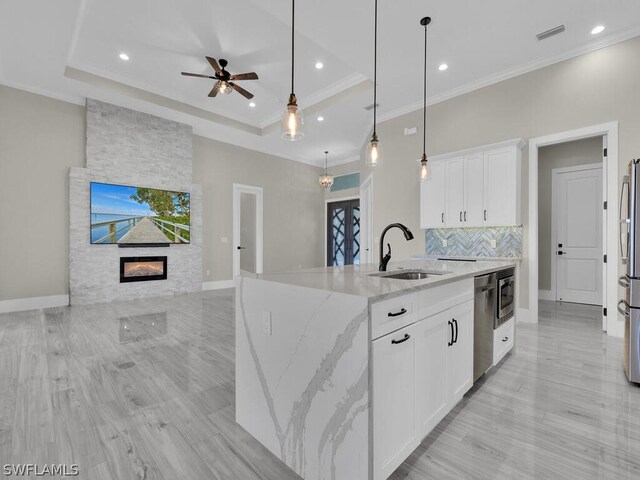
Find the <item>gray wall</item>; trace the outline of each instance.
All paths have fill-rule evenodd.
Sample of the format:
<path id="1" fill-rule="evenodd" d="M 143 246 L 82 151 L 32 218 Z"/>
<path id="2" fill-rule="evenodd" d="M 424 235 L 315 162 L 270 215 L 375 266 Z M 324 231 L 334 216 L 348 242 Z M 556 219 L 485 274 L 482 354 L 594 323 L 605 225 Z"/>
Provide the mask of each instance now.
<path id="1" fill-rule="evenodd" d="M 619 159 L 621 176 L 627 162 L 640 154 L 640 95 L 637 90 L 640 76 L 640 36 L 628 41 L 581 56 L 438 103 L 429 108 L 427 152 L 431 156 L 520 137 L 527 139 L 617 120 L 619 121 Z M 378 129 L 378 135 L 385 148 L 385 163 L 374 171 L 374 231 L 377 235 L 385 225 L 394 221 L 406 223 L 414 232 L 419 231 L 419 187 L 416 177 L 415 161 L 421 152 L 421 112 L 419 110 L 382 123 Z M 526 146 L 523 152 L 522 187 L 523 203 L 524 245 L 520 287 L 521 307 L 528 308 L 528 151 Z M 399 259 L 422 253 L 422 242 L 405 242 L 400 236 L 389 239 L 394 243 L 394 258 Z M 407 137 L 403 136 L 403 128 L 418 125 L 418 135 Z M 362 179 L 374 170 L 363 165 Z"/>
<path id="2" fill-rule="evenodd" d="M 85 108 L 0 85 L 0 300 L 69 294 L 69 168 L 85 166 Z M 322 265 L 324 240 L 323 207 L 324 194 L 316 182 L 321 169 L 199 137 L 193 136 L 193 171 L 195 182 L 202 186 L 203 204 L 203 281 L 232 279 L 231 225 L 232 182 L 264 186 L 265 219 L 265 271 L 277 271 L 306 266 Z M 230 241 L 226 245 L 219 243 L 223 235 Z"/>
<path id="3" fill-rule="evenodd" d="M 194 176 L 203 188 L 204 241 L 203 260 L 204 281 L 228 280 L 232 278 L 232 236 L 233 231 L 232 204 L 233 183 L 237 183 L 263 188 L 264 230 L 264 273 L 270 273 L 295 269 L 302 267 L 319 266 L 323 265 L 324 229 L 322 219 L 324 193 L 318 182 L 319 168 L 276 157 L 194 135 Z M 227 243 L 223 243 L 222 238 L 227 238 Z"/>
<path id="4" fill-rule="evenodd" d="M 538 201 L 538 211 L 539 221 L 538 225 L 539 265 L 539 290 L 551 290 L 551 268 L 552 252 L 556 250 L 551 248 L 552 184 L 552 170 L 558 168 L 564 168 L 581 165 L 602 163 L 602 156 L 603 140 L 601 136 L 593 138 L 539 148 L 538 189 L 539 194 Z"/>
<path id="5" fill-rule="evenodd" d="M 83 107 L 14 89 L 0 86 L 0 300 L 67 294 L 69 285 L 68 254 L 69 247 L 68 178 L 69 167 L 82 167 L 85 156 L 85 120 Z"/>

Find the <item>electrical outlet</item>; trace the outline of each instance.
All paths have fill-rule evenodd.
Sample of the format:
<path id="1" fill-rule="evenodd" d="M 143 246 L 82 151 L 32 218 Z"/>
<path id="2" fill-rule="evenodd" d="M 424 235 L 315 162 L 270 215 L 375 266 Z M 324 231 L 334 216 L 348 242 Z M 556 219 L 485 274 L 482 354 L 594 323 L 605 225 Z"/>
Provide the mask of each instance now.
<path id="1" fill-rule="evenodd" d="M 404 128 L 404 135 L 407 136 L 415 135 L 417 132 L 417 127 L 410 127 L 408 128 Z"/>
<path id="2" fill-rule="evenodd" d="M 497 244 L 496 240 L 495 239 L 491 239 L 490 243 L 491 247 L 492 248 L 496 248 Z"/>
<path id="3" fill-rule="evenodd" d="M 267 335 L 272 335 L 272 327 L 271 312 L 267 311 L 263 311 L 262 315 L 263 325 L 263 333 Z"/>
<path id="4" fill-rule="evenodd" d="M 448 241 L 447 239 L 443 239 L 442 241 L 442 245 L 443 247 L 447 247 L 448 245 Z"/>

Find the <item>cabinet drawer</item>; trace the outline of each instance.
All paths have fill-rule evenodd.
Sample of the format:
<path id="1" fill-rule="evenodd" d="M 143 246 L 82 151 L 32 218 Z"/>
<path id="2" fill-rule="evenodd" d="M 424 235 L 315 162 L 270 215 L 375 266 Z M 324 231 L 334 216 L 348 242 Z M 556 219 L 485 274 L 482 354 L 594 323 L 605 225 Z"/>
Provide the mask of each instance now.
<path id="1" fill-rule="evenodd" d="M 494 355 L 493 366 L 497 365 L 502 359 L 513 347 L 515 330 L 514 325 L 515 319 L 511 317 L 511 319 L 499 327 L 498 329 L 494 330 L 494 344 L 493 349 Z"/>
<path id="2" fill-rule="evenodd" d="M 425 318 L 436 314 L 474 298 L 474 278 L 469 278 L 461 280 L 423 290 L 418 292 L 419 314 L 418 318 Z"/>
<path id="3" fill-rule="evenodd" d="M 418 318 L 418 294 L 410 294 L 387 300 L 380 301 L 371 305 L 372 339 L 375 339 L 415 322 Z"/>

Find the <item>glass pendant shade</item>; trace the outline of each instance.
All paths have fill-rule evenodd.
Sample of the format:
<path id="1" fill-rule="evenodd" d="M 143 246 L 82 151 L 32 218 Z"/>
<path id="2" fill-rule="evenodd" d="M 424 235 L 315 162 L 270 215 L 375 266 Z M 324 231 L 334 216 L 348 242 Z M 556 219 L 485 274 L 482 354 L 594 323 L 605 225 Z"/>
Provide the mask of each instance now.
<path id="1" fill-rule="evenodd" d="M 293 103 L 290 98 L 290 102 L 283 113 L 282 120 L 282 138 L 291 141 L 299 140 L 304 136 L 303 127 L 303 120 L 302 113 L 297 104 L 293 96 Z"/>
<path id="2" fill-rule="evenodd" d="M 377 166 L 382 165 L 383 161 L 382 150 L 382 144 L 374 134 L 367 148 L 366 157 L 366 161 L 368 165 L 373 167 Z"/>
<path id="3" fill-rule="evenodd" d="M 431 179 L 431 169 L 429 168 L 428 161 L 425 154 L 418 162 L 418 174 L 420 182 L 425 182 Z"/>

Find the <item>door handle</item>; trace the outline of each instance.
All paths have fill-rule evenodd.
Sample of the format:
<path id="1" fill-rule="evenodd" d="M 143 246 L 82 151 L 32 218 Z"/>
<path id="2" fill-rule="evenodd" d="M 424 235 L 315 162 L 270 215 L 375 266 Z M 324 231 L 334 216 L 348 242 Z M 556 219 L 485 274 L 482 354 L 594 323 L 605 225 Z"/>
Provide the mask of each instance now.
<path id="1" fill-rule="evenodd" d="M 388 313 L 388 317 L 397 317 L 405 314 L 408 311 L 404 308 L 401 308 L 401 310 L 397 312 L 394 313 L 390 312 Z"/>
<path id="2" fill-rule="evenodd" d="M 629 223 L 629 219 L 625 219 L 619 218 L 619 239 L 620 253 L 621 259 L 623 264 L 626 263 L 627 257 L 625 257 L 625 253 L 623 247 L 623 229 L 622 225 L 625 224 L 627 231 L 628 236 Z M 622 215 L 622 209 L 623 201 L 625 193 L 625 187 L 627 190 L 627 195 L 629 195 L 630 177 L 626 175 L 623 178 L 623 183 L 621 188 L 619 208 L 619 214 Z"/>
<path id="3" fill-rule="evenodd" d="M 628 303 L 624 300 L 620 300 L 617 305 L 617 309 L 619 313 L 626 317 L 630 316 Z M 625 309 L 621 309 L 621 305 L 625 304 Z"/>
<path id="4" fill-rule="evenodd" d="M 509 339 L 509 337 L 503 337 L 502 342 L 507 342 Z"/>
<path id="5" fill-rule="evenodd" d="M 458 323 L 456 319 L 454 319 L 452 320 L 455 325 L 455 336 L 453 342 L 454 344 L 457 343 L 458 337 Z"/>
<path id="6" fill-rule="evenodd" d="M 237 250 L 242 250 L 247 249 L 247 247 L 237 246 Z"/>
<path id="7" fill-rule="evenodd" d="M 398 340 L 392 339 L 391 343 L 396 345 L 399 344 L 403 343 L 410 339 L 410 335 L 409 334 L 405 334 L 404 336 L 405 337 L 400 340 Z"/>
<path id="8" fill-rule="evenodd" d="M 448 322 L 448 324 L 450 328 L 450 339 L 452 339 L 448 341 L 448 345 L 449 347 L 453 345 L 454 330 L 453 323 L 450 319 Z"/>

